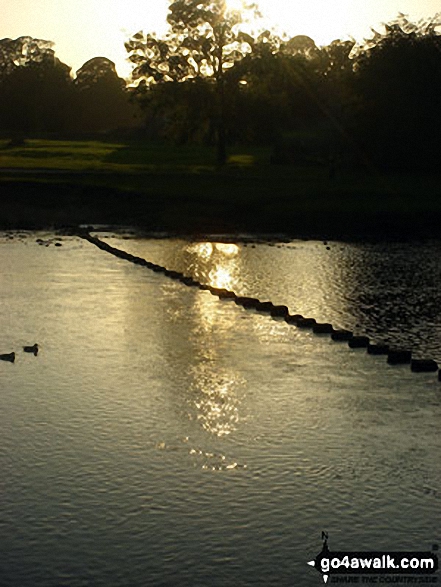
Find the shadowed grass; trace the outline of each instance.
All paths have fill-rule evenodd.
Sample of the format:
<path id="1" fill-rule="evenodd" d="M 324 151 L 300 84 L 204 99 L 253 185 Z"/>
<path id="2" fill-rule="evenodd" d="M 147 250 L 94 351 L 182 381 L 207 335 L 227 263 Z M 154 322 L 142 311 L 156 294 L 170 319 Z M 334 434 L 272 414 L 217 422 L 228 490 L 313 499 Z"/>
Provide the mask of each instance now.
<path id="1" fill-rule="evenodd" d="M 441 182 L 439 177 L 408 174 L 382 174 L 353 170 L 339 170 L 334 180 L 328 177 L 328 168 L 323 165 L 270 165 L 270 148 L 232 148 L 228 164 L 220 169 L 213 164 L 216 155 L 212 149 L 200 146 L 182 147 L 134 142 L 28 140 L 25 146 L 10 148 L 0 141 L 0 163 L 3 192 L 9 207 L 3 214 L 3 223 L 19 222 L 20 208 L 12 204 L 14 192 L 20 191 L 23 217 L 30 218 L 44 208 L 44 223 L 50 222 L 50 210 L 54 215 L 54 222 L 117 222 L 135 223 L 157 229 L 189 232 L 209 230 L 232 231 L 241 230 L 287 232 L 293 234 L 362 235 L 367 233 L 408 234 L 437 234 L 441 218 Z M 31 185 L 38 197 L 31 198 Z"/>

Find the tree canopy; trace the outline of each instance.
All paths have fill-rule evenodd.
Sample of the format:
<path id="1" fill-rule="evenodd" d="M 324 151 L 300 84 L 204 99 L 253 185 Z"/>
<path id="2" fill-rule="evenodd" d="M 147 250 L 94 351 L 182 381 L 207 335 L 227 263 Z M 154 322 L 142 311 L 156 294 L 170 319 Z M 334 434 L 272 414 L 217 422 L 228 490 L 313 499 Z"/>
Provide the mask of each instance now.
<path id="1" fill-rule="evenodd" d="M 129 59 L 135 66 L 132 72 L 132 80 L 148 84 L 171 81 L 183 81 L 199 78 L 213 78 L 218 81 L 224 72 L 251 50 L 252 37 L 240 31 L 240 26 L 246 19 L 246 13 L 229 10 L 225 0 L 175 0 L 170 3 L 167 20 L 170 27 L 169 32 L 162 39 L 151 33 L 145 34 L 141 31 L 132 36 L 126 44 L 126 49 L 129 54 Z M 248 11 L 254 11 L 253 5 L 248 5 Z"/>
<path id="2" fill-rule="evenodd" d="M 142 87 L 148 87 L 166 82 L 171 83 L 194 81 L 205 95 L 203 102 L 207 107 L 204 114 L 210 121 L 207 125 L 211 134 L 215 134 L 219 163 L 224 163 L 226 158 L 226 128 L 225 73 L 252 50 L 254 39 L 240 30 L 240 26 L 246 18 L 246 13 L 230 10 L 225 0 L 171 0 L 167 20 L 170 26 L 168 34 L 162 39 L 152 34 L 139 32 L 132 36 L 126 44 L 129 58 L 134 65 L 132 79 Z M 254 5 L 249 5 L 247 10 L 254 11 Z M 185 97 L 189 92 L 180 92 Z"/>
<path id="3" fill-rule="evenodd" d="M 0 131 L 23 135 L 53 133 L 88 133 L 101 132 L 124 126 L 133 126 L 134 105 L 130 103 L 125 81 L 118 77 L 114 64 L 108 59 L 101 57 L 94 58 L 85 63 L 77 72 L 76 77 L 72 77 L 70 67 L 59 60 L 56 56 L 52 42 L 27 36 L 23 36 L 16 39 L 0 39 Z"/>
<path id="4" fill-rule="evenodd" d="M 401 14 L 363 44 L 356 46 L 354 41 L 336 40 L 326 46 L 319 46 L 307 35 L 298 35 L 290 39 L 264 29 L 252 34 L 244 31 L 248 16 L 257 11 L 251 3 L 245 12 L 230 11 L 225 0 L 170 0 L 168 18 L 169 30 L 164 37 L 140 31 L 132 36 L 125 45 L 133 70 L 130 84 L 119 77 L 114 63 L 102 55 L 90 59 L 73 75 L 70 67 L 57 59 L 52 42 L 27 36 L 0 40 L 0 129 L 2 133 L 50 133 L 95 134 L 134 126 L 138 104 L 142 106 L 145 125 L 145 136 L 170 140 L 179 143 L 198 142 L 216 146 L 218 163 L 226 162 L 227 144 L 250 142 L 275 146 L 274 162 L 326 161 L 330 157 L 345 157 L 350 165 L 361 161 L 377 168 L 398 169 L 437 169 L 441 160 L 441 21 L 436 17 L 414 23 Z"/>
<path id="5" fill-rule="evenodd" d="M 404 169 L 410 164 L 422 167 L 438 165 L 441 159 L 441 35 L 437 30 L 441 23 L 437 17 L 415 23 L 410 22 L 402 13 L 397 19 L 387 25 L 383 34 L 376 33 L 356 56 L 354 63 L 354 88 L 360 98 L 357 118 L 360 135 L 371 155 L 379 164 Z"/>

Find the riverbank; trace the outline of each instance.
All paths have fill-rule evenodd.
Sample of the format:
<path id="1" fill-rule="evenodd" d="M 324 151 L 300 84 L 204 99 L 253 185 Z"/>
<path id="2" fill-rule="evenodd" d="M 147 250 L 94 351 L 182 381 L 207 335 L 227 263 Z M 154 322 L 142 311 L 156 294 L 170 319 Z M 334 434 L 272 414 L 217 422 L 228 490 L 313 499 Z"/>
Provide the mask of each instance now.
<path id="1" fill-rule="evenodd" d="M 144 142 L 73 141 L 29 139 L 22 146 L 10 147 L 0 141 L 0 228 L 42 228 L 83 224 L 132 225 L 147 231 L 187 235 L 210 234 L 285 234 L 291 237 L 356 238 L 416 238 L 441 235 L 441 177 L 405 173 L 395 174 L 340 165 L 332 170 L 320 160 L 288 165 L 273 164 L 271 148 L 265 147 L 239 146 L 231 150 L 227 165 L 219 169 L 213 163 L 216 154 L 209 147 L 187 145 L 182 147 Z"/>
<path id="2" fill-rule="evenodd" d="M 4 173 L 0 179 L 0 229 L 27 228 L 33 229 L 90 224 L 132 225 L 145 230 L 187 235 L 205 234 L 274 233 L 295 237 L 346 238 L 416 238 L 441 236 L 441 182 L 436 178 L 393 177 L 383 178 L 338 178 L 331 181 L 323 175 L 309 178 L 284 175 L 276 178 L 239 171 L 234 172 L 117 174 L 52 172 Z"/>

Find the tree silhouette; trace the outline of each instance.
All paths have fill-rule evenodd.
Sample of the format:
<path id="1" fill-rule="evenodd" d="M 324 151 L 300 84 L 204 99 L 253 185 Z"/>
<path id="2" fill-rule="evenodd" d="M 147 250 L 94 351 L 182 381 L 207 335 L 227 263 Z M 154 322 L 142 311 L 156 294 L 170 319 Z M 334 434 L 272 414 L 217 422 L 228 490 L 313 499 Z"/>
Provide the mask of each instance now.
<path id="1" fill-rule="evenodd" d="M 13 135 L 15 142 L 22 140 L 25 135 L 55 133 L 85 133 L 90 134 L 122 128 L 133 127 L 137 122 L 135 118 L 136 109 L 130 100 L 130 94 L 123 79 L 119 78 L 113 62 L 104 57 L 96 57 L 86 62 L 78 71 L 74 80 L 71 76 L 71 68 L 63 63 L 56 57 L 52 42 L 25 36 L 14 39 L 0 39 L 0 129 Z"/>
<path id="2" fill-rule="evenodd" d="M 73 82 L 74 93 L 73 100 L 73 107 L 74 113 L 72 130 L 90 133 L 108 131 L 123 127 L 133 126 L 135 113 L 134 107 L 130 102 L 130 96 L 124 80 L 118 76 L 114 63 L 105 57 L 96 57 L 89 60 L 76 72 L 76 76 Z"/>
<path id="3" fill-rule="evenodd" d="M 2 128 L 16 133 L 45 132 L 53 132 L 60 129 L 66 116 L 66 110 L 68 106 L 71 80 L 70 75 L 70 67 L 61 62 L 55 55 L 52 42 L 24 36 L 15 40 L 5 39 L 0 42 L 0 123 Z"/>
<path id="4" fill-rule="evenodd" d="M 440 21 L 435 18 L 415 24 L 411 22 L 403 14 L 386 26 L 384 35 L 377 32 L 355 59 L 355 86 L 360 98 L 360 107 L 357 118 L 358 130 L 372 156 L 380 166 L 393 168 L 432 167 L 439 164 L 441 145 L 441 35 L 436 31 Z"/>
<path id="5" fill-rule="evenodd" d="M 14 40 L 7 38 L 0 40 L 0 74 L 4 75 L 9 73 L 16 68 L 44 62 L 47 63 L 55 59 L 55 53 L 53 49 L 54 42 L 33 38 L 29 36 L 23 36 Z"/>
<path id="6" fill-rule="evenodd" d="M 210 126 L 215 128 L 218 164 L 224 164 L 226 160 L 226 118 L 227 114 L 226 95 L 226 72 L 251 51 L 252 38 L 239 30 L 244 17 L 241 12 L 228 10 L 226 0 L 175 0 L 170 3 L 167 20 L 170 26 L 169 32 L 162 40 L 153 34 L 135 33 L 125 45 L 130 59 L 135 66 L 131 77 L 137 82 L 145 99 L 148 89 L 159 84 L 195 83 L 195 88 L 209 98 L 209 111 L 205 113 L 211 120 Z M 186 93 L 174 88 L 173 93 Z M 249 11 L 254 8 L 250 4 Z"/>
<path id="7" fill-rule="evenodd" d="M 309 58 L 317 54 L 318 49 L 314 40 L 308 36 L 304 35 L 296 35 L 283 44 L 283 50 L 285 54 L 296 55 L 302 55 Z"/>

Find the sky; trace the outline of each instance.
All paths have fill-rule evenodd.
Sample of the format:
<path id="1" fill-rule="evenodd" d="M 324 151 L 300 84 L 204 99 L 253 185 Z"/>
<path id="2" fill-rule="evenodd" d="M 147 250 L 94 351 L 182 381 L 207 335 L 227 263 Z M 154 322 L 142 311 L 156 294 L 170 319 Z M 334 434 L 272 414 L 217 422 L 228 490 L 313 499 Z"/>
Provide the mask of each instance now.
<path id="1" fill-rule="evenodd" d="M 0 38 L 15 38 L 26 35 L 55 42 L 55 54 L 65 63 L 72 67 L 73 73 L 91 57 L 104 56 L 114 61 L 121 76 L 126 77 L 130 74 L 130 66 L 126 59 L 124 43 L 131 35 L 141 30 L 161 34 L 167 30 L 166 20 L 168 0 L 0 0 Z M 265 24 L 289 35 L 304 34 L 313 38 L 318 46 L 326 44 L 337 38 L 344 39 L 352 37 L 359 41 L 369 36 L 371 27 L 380 28 L 382 23 L 392 21 L 400 11 L 414 20 L 431 16 L 441 11 L 440 0 L 259 0 L 259 6 L 266 19 Z M 241 0 L 228 0 L 235 5 Z"/>

